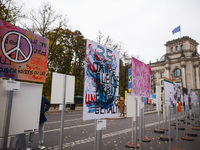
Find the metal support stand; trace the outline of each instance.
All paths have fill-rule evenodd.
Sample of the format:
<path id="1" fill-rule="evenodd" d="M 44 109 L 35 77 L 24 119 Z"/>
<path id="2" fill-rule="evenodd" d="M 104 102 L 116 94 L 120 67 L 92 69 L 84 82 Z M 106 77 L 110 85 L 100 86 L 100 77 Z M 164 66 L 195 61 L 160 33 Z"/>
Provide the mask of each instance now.
<path id="1" fill-rule="evenodd" d="M 176 147 L 172 148 L 172 150 L 184 150 L 181 148 L 179 148 L 179 140 L 178 127 L 178 109 L 177 108 L 178 106 L 177 101 L 175 107 L 176 105 Z"/>
<path id="2" fill-rule="evenodd" d="M 4 129 L 4 133 L 3 146 L 3 150 L 7 150 L 8 142 L 8 138 L 10 123 L 10 119 L 12 106 L 13 98 L 14 90 L 10 90 L 12 91 L 9 91 L 9 100 L 7 104 L 7 109 L 5 115 Z M 11 78 L 10 80 L 12 80 Z"/>
<path id="3" fill-rule="evenodd" d="M 134 117 L 132 117 L 132 142 L 131 140 L 132 144 L 134 141 L 134 137 L 133 139 L 134 135 L 133 129 L 134 127 L 133 128 L 134 125 Z"/>
<path id="4" fill-rule="evenodd" d="M 169 150 L 171 150 L 171 119 L 170 121 L 171 117 L 171 112 L 170 114 L 171 111 L 170 106 L 170 102 L 168 103 L 169 113 Z"/>
<path id="5" fill-rule="evenodd" d="M 95 145 L 94 150 L 101 150 L 102 148 L 102 131 L 101 130 L 97 130 L 97 120 L 95 120 Z"/>
<path id="6" fill-rule="evenodd" d="M 139 149 L 142 150 L 142 110 L 141 112 L 142 108 L 142 97 L 141 97 L 137 100 L 139 100 L 139 146 L 140 144 Z"/>
<path id="7" fill-rule="evenodd" d="M 164 133 L 165 132 L 164 129 L 161 129 L 160 124 L 160 101 L 158 99 L 157 103 L 158 107 L 158 129 L 155 129 L 154 132 L 157 133 Z M 164 106 L 163 105 L 163 107 L 164 107 Z M 164 110 L 165 110 L 165 109 L 164 108 Z M 163 114 L 164 114 L 164 113 L 163 112 Z"/>
<path id="8" fill-rule="evenodd" d="M 168 118 L 169 118 L 167 114 L 167 110 L 168 108 L 166 103 L 165 106 L 165 130 L 167 131 L 168 130 L 167 127 Z"/>
<path id="9" fill-rule="evenodd" d="M 63 135 L 64 121 L 64 117 L 65 105 L 66 91 L 66 84 L 67 78 L 66 80 L 67 76 L 65 74 L 64 87 L 64 96 L 62 106 L 61 122 L 60 137 L 60 150 L 64 149 L 63 148 Z"/>
<path id="10" fill-rule="evenodd" d="M 187 129 L 188 123 L 188 119 L 187 121 L 188 117 L 187 111 L 189 110 L 185 109 L 185 117 L 186 121 L 185 119 L 186 123 L 185 121 L 185 127 L 186 131 L 185 132 L 185 136 L 180 138 L 183 140 L 190 141 L 194 141 L 194 138 L 188 137 L 188 136 L 192 134 L 188 133 L 188 127 Z"/>
<path id="11" fill-rule="evenodd" d="M 135 123 L 135 148 L 136 150 L 138 145 L 137 144 L 137 111 L 138 107 L 137 109 L 138 103 L 138 99 L 136 99 L 136 110 Z"/>
<path id="12" fill-rule="evenodd" d="M 178 111 L 177 106 L 178 108 L 177 101 L 175 107 L 176 105 L 176 137 L 177 135 L 176 139 L 176 143 L 178 150 L 179 148 L 179 141 L 178 128 L 179 127 L 178 124 Z"/>
<path id="13" fill-rule="evenodd" d="M 142 142 L 150 142 L 151 140 L 147 137 L 145 135 L 145 121 L 144 108 L 146 107 L 143 107 L 142 115 L 143 117 L 143 137 Z M 144 96 L 143 99 L 143 106 L 145 106 Z"/>
<path id="14" fill-rule="evenodd" d="M 137 99 L 139 98 L 135 98 L 135 115 L 132 119 L 132 141 L 131 143 L 126 143 L 125 146 L 131 148 L 135 148 L 135 149 L 139 148 L 139 144 L 137 144 L 137 106 L 138 108 Z M 135 140 L 134 138 L 133 139 L 134 135 L 133 131 L 134 121 L 135 123 Z M 134 143 L 134 139 L 135 141 Z"/>

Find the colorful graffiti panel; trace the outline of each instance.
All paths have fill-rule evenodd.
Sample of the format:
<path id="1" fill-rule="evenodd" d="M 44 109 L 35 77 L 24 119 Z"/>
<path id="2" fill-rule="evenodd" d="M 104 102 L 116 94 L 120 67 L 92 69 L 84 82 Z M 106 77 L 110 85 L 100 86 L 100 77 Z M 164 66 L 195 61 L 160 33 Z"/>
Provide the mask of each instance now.
<path id="1" fill-rule="evenodd" d="M 181 83 L 175 83 L 173 84 L 174 90 L 174 100 L 177 102 L 181 102 L 181 97 L 182 92 L 181 88 L 182 90 Z"/>
<path id="2" fill-rule="evenodd" d="M 132 71 L 130 67 L 128 70 L 128 93 L 131 93 L 131 89 L 132 75 Z"/>
<path id="3" fill-rule="evenodd" d="M 149 97 L 150 99 L 151 95 L 151 70 L 150 66 L 149 66 L 138 60 L 133 57 L 132 58 L 132 85 L 131 92 L 133 96 Z"/>
<path id="4" fill-rule="evenodd" d="M 182 90 L 181 83 L 176 83 L 169 79 L 165 77 L 164 78 L 164 90 L 165 90 L 164 94 L 166 104 L 168 102 L 170 102 L 171 105 L 176 102 L 181 102 L 181 98 Z"/>
<path id="5" fill-rule="evenodd" d="M 172 104 L 173 104 L 174 96 L 173 98 L 174 94 L 173 96 L 174 92 L 173 81 L 169 79 L 164 77 L 164 87 L 165 93 L 164 91 L 165 103 L 171 102 L 169 103 Z"/>
<path id="6" fill-rule="evenodd" d="M 119 52 L 115 51 L 97 43 L 87 39 L 86 52 L 85 77 L 84 92 L 83 117 L 83 120 L 97 119 L 104 118 L 110 118 L 117 117 L 118 113 L 118 102 L 119 98 L 118 98 L 119 76 Z"/>
<path id="7" fill-rule="evenodd" d="M 31 81 L 40 82 L 45 82 L 46 80 L 46 74 L 48 55 L 49 47 L 49 43 L 48 39 L 45 38 L 33 33 L 26 30 L 13 25 L 4 21 L 0 20 L 0 77 Z"/>

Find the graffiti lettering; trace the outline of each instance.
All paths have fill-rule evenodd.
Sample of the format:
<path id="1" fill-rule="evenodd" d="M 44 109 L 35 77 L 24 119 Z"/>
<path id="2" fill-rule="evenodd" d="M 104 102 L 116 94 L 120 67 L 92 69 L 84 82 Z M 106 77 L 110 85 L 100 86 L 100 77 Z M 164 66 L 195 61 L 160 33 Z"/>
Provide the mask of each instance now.
<path id="1" fill-rule="evenodd" d="M 46 61 L 40 60 L 41 59 L 37 60 L 33 57 L 32 59 L 31 57 L 31 64 L 39 65 L 44 66 L 42 65 L 46 65 Z"/>
<path id="2" fill-rule="evenodd" d="M 4 31 L 4 27 L 2 26 L 0 26 L 0 32 L 1 30 Z"/>
<path id="3" fill-rule="evenodd" d="M 41 58 L 43 61 L 45 58 L 45 56 L 42 56 L 38 54 L 36 54 L 36 58 Z"/>
<path id="4" fill-rule="evenodd" d="M 45 71 L 44 71 L 41 73 L 39 74 L 43 76 L 45 75 Z"/>
<path id="5" fill-rule="evenodd" d="M 95 94 L 86 94 L 85 97 L 85 103 L 88 104 L 95 104 Z"/>
<path id="6" fill-rule="evenodd" d="M 38 76 L 33 75 L 32 77 L 36 80 L 43 78 Z"/>
<path id="7" fill-rule="evenodd" d="M 35 53 L 42 54 L 40 55 L 46 56 L 46 51 L 44 51 L 36 49 L 34 53 Z"/>
<path id="8" fill-rule="evenodd" d="M 115 72 L 115 70 L 113 67 L 113 70 L 110 66 L 109 68 L 106 66 L 102 64 L 100 64 L 96 62 L 94 62 L 94 68 L 95 66 L 96 70 L 94 70 L 94 73 L 100 72 L 103 73 L 113 74 L 114 76 Z"/>
<path id="9" fill-rule="evenodd" d="M 97 45 L 97 49 L 98 47 L 101 51 L 100 53 L 98 50 L 97 55 L 97 60 L 95 60 L 99 63 L 104 62 L 109 65 L 111 65 L 113 63 L 113 59 L 109 54 L 109 53 L 112 54 L 112 51 L 108 49 L 106 49 L 106 57 L 109 59 L 105 59 L 105 55 L 104 57 L 105 53 L 105 51 L 104 47 L 103 47 L 99 45 Z M 110 59 L 110 61 L 107 60 Z"/>
<path id="10" fill-rule="evenodd" d="M 25 34 L 28 38 L 34 40 L 39 41 L 39 39 L 35 37 L 35 33 L 34 36 L 28 35 L 31 34 L 27 31 L 26 30 Z"/>
<path id="11" fill-rule="evenodd" d="M 102 101 L 97 101 L 95 105 L 95 114 L 101 114 L 110 113 L 114 114 L 118 112 L 118 103 L 115 102 L 115 101 L 119 101 L 118 100 L 114 100 L 114 101 L 114 103 L 110 104 L 112 103 L 100 102 Z M 118 97 L 115 98 L 118 99 Z"/>
<path id="12" fill-rule="evenodd" d="M 37 67 L 33 66 L 29 66 L 27 63 L 26 66 L 28 69 L 39 69 L 39 67 L 35 66 Z"/>
<path id="13" fill-rule="evenodd" d="M 15 77 L 15 74 L 9 74 L 6 72 L 4 72 L 5 77 L 11 77 L 11 78 Z"/>
<path id="14" fill-rule="evenodd" d="M 39 46 L 41 47 L 45 47 L 46 49 L 47 45 L 48 44 L 41 42 L 40 42 Z"/>
<path id="15" fill-rule="evenodd" d="M 17 30 L 17 27 L 4 21 L 3 22 L 4 27 L 9 28 L 7 29 Z"/>
<path id="16" fill-rule="evenodd" d="M 11 61 L 10 61 L 4 57 L 3 56 L 0 56 L 0 64 L 4 64 L 11 65 Z M 1 51 L 0 54 L 1 55 Z M 4 58 L 4 59 L 3 60 L 3 58 Z"/>
<path id="17" fill-rule="evenodd" d="M 0 67 L 0 72 L 13 73 L 17 73 L 17 69 L 11 68 L 4 68 Z"/>
<path id="18" fill-rule="evenodd" d="M 16 42 L 12 40 L 9 40 L 9 44 L 12 45 L 17 46 L 17 40 Z M 20 48 L 22 44 L 23 43 L 20 43 Z"/>
<path id="19" fill-rule="evenodd" d="M 20 66 L 19 65 L 18 72 L 19 73 L 24 74 L 28 74 L 32 75 L 33 74 L 33 70 L 31 70 L 25 69 Z"/>

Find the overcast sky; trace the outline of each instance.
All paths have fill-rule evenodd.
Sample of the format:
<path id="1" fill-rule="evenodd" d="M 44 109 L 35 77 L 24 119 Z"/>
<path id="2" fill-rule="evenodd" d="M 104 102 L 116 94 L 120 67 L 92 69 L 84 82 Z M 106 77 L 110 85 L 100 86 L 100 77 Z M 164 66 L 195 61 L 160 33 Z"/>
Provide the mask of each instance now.
<path id="1" fill-rule="evenodd" d="M 180 37 L 180 32 L 173 35 L 172 30 L 181 24 L 181 36 L 188 36 L 200 43 L 200 0 L 20 0 L 16 3 L 20 4 L 24 3 L 23 12 L 32 9 L 37 9 L 45 2 L 49 2 L 57 12 L 61 12 L 66 15 L 69 21 L 68 24 L 72 30 L 79 30 L 85 38 L 95 41 L 99 31 L 102 31 L 107 37 L 107 35 L 111 36 L 114 41 L 122 44 L 123 49 L 127 51 L 129 55 L 139 55 L 145 63 L 149 63 L 149 61 L 154 62 L 162 56 L 167 51 L 164 45 L 167 41 L 175 39 Z M 198 50 L 199 52 L 199 45 Z"/>

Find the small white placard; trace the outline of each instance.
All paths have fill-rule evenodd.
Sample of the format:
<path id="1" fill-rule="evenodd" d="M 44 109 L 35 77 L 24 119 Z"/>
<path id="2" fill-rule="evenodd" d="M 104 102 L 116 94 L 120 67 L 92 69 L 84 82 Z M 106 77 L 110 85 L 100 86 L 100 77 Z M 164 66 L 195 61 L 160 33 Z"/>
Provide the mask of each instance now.
<path id="1" fill-rule="evenodd" d="M 20 88 L 20 82 L 15 81 L 11 81 L 10 80 L 6 81 L 6 89 L 7 91 L 14 90 L 19 90 Z"/>
<path id="2" fill-rule="evenodd" d="M 192 115 L 192 111 L 190 109 L 189 111 L 190 117 Z"/>
<path id="3" fill-rule="evenodd" d="M 63 111 L 61 110 L 63 110 L 63 105 L 61 103 L 59 106 L 59 110 Z M 64 107 L 64 109 L 65 109 L 65 108 Z"/>
<path id="4" fill-rule="evenodd" d="M 136 117 L 133 117 L 133 122 L 135 122 L 136 121 Z"/>
<path id="5" fill-rule="evenodd" d="M 0 138 L 0 149 L 4 148 L 3 147 L 3 138 Z"/>
<path id="6" fill-rule="evenodd" d="M 143 109 L 144 107 L 144 102 L 141 102 L 141 107 L 139 108 Z"/>
<path id="7" fill-rule="evenodd" d="M 105 130 L 106 128 L 106 120 L 97 120 L 97 130 Z"/>

